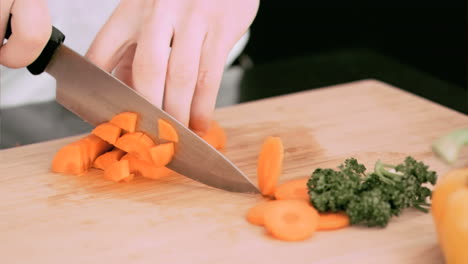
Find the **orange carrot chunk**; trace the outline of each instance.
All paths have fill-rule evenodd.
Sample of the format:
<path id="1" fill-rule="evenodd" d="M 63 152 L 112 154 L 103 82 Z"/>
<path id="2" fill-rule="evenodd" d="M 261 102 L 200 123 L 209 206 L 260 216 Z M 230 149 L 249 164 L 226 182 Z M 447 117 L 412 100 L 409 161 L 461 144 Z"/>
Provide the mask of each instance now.
<path id="1" fill-rule="evenodd" d="M 117 148 L 114 149 L 101 155 L 94 161 L 93 166 L 95 168 L 105 170 L 107 167 L 120 160 L 121 158 L 125 153 L 125 152 Z"/>
<path id="2" fill-rule="evenodd" d="M 174 144 L 171 142 L 167 143 L 160 144 L 155 146 L 150 149 L 150 153 L 153 161 L 153 164 L 157 167 L 163 167 L 170 163 L 174 155 Z"/>
<path id="3" fill-rule="evenodd" d="M 134 174 L 130 174 L 130 175 L 122 179 L 124 180 L 121 181 L 128 182 L 129 182 L 134 179 Z"/>
<path id="4" fill-rule="evenodd" d="M 110 120 L 110 124 L 111 123 L 128 132 L 135 132 L 138 119 L 138 115 L 136 113 L 130 112 L 123 112 L 121 113 L 116 115 Z"/>
<path id="5" fill-rule="evenodd" d="M 111 149 L 112 145 L 106 142 L 97 136 L 93 134 L 90 134 L 79 141 L 83 141 L 86 146 L 86 152 L 89 156 L 89 164 L 88 168 L 91 168 L 90 167 L 96 158 L 103 153 Z"/>
<path id="6" fill-rule="evenodd" d="M 147 134 L 143 133 L 142 133 L 139 139 L 140 142 L 147 147 L 150 148 L 156 145 L 155 143 Z"/>
<path id="7" fill-rule="evenodd" d="M 86 173 L 85 162 L 85 158 L 83 155 L 83 148 L 80 142 L 79 141 L 73 142 L 63 147 L 56 153 L 52 162 L 51 168 L 52 172 L 59 173 L 76 175 L 80 175 Z"/>
<path id="8" fill-rule="evenodd" d="M 107 122 L 99 125 L 92 130 L 92 133 L 102 139 L 111 144 L 115 144 L 116 140 L 120 137 L 122 130 L 121 128 L 113 124 Z"/>
<path id="9" fill-rule="evenodd" d="M 144 134 L 140 132 L 133 132 L 125 134 L 118 139 L 115 144 L 116 147 L 124 151 L 136 156 L 137 158 L 148 162 L 152 162 L 151 156 L 149 151 L 151 146 L 155 143 L 148 144 L 149 137 L 142 140 L 141 139 Z"/>
<path id="10" fill-rule="evenodd" d="M 159 119 L 158 122 L 158 135 L 160 139 L 162 139 L 173 142 L 178 142 L 179 140 L 177 132 L 171 124 L 166 121 L 162 119 Z"/>
<path id="11" fill-rule="evenodd" d="M 308 178 L 303 178 L 301 179 L 297 179 L 289 181 L 279 185 L 276 189 L 274 193 L 275 198 L 279 200 L 286 200 L 290 199 L 303 200 L 309 202 L 310 198 L 308 194 L 308 190 L 307 186 Z"/>
<path id="12" fill-rule="evenodd" d="M 346 227 L 350 225 L 350 220 L 348 216 L 344 213 L 320 213 L 319 216 L 319 221 L 317 230 L 322 231 L 329 230 L 333 230 L 340 229 Z"/>
<path id="13" fill-rule="evenodd" d="M 166 167 L 162 167 L 158 168 L 153 164 L 150 162 L 148 162 L 141 160 L 130 154 L 127 154 L 123 156 L 121 160 L 128 160 L 130 165 L 130 172 L 143 177 L 153 179 L 158 179 L 166 177 L 171 175 L 175 175 L 178 174 L 171 170 Z"/>
<path id="14" fill-rule="evenodd" d="M 218 133 L 217 131 L 218 143 L 217 149 L 221 150 L 224 149 L 227 143 L 227 136 L 225 130 L 217 123 L 215 123 L 217 127 Z"/>
<path id="15" fill-rule="evenodd" d="M 76 175 L 84 174 L 90 168 L 96 157 L 109 150 L 112 146 L 93 134 L 87 136 L 69 144 L 61 148 L 56 154 L 53 159 L 51 168 L 52 172 Z"/>
<path id="16" fill-rule="evenodd" d="M 246 218 L 249 222 L 255 225 L 263 226 L 264 225 L 264 221 L 265 211 L 267 207 L 272 205 L 274 201 L 264 201 L 250 208 L 247 213 Z"/>
<path id="17" fill-rule="evenodd" d="M 273 195 L 280 175 L 282 171 L 282 166 L 284 153 L 282 141 L 279 137 L 275 137 L 269 136 L 265 140 L 262 146 L 258 160 L 257 173 L 259 189 L 263 195 Z"/>
<path id="18" fill-rule="evenodd" d="M 104 177 L 113 181 L 118 182 L 123 180 L 131 175 L 129 165 L 129 161 L 127 160 L 121 160 L 119 161 L 114 163 L 104 170 Z"/>
<path id="19" fill-rule="evenodd" d="M 212 121 L 209 129 L 206 133 L 201 136 L 206 142 L 215 148 L 219 150 L 223 149 L 225 146 L 227 141 L 227 137 L 225 132 L 223 128 L 215 121 Z"/>
<path id="20" fill-rule="evenodd" d="M 319 218 L 318 212 L 306 202 L 298 200 L 275 200 L 273 204 L 265 209 L 264 222 L 265 227 L 272 236 L 281 240 L 290 241 L 295 241 L 307 239 L 313 235 L 317 229 Z"/>

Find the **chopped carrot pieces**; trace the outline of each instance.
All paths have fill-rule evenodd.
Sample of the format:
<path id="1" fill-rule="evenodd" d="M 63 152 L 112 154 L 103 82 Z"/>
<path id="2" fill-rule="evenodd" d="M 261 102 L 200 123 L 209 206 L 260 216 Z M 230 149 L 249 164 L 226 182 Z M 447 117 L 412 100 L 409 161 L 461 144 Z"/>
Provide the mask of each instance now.
<path id="1" fill-rule="evenodd" d="M 158 122 L 158 135 L 160 139 L 162 139 L 173 142 L 178 142 L 179 140 L 177 132 L 171 124 L 166 121 L 162 119 L 159 119 Z"/>
<path id="2" fill-rule="evenodd" d="M 96 157 L 109 150 L 112 146 L 93 134 L 87 136 L 69 144 L 61 148 L 56 154 L 53 160 L 51 169 L 53 172 L 76 175 L 84 174 L 90 168 Z"/>
<path id="3" fill-rule="evenodd" d="M 131 175 L 129 165 L 129 161 L 127 160 L 121 160 L 119 161 L 114 163 L 104 170 L 104 177 L 113 181 L 118 182 L 123 180 Z"/>
<path id="4" fill-rule="evenodd" d="M 89 157 L 89 164 L 88 168 L 91 168 L 90 167 L 96 158 L 103 153 L 111 149 L 112 145 L 106 142 L 97 136 L 93 134 L 91 134 L 81 139 L 81 141 L 83 141 L 86 146 L 86 153 L 88 153 Z"/>
<path id="5" fill-rule="evenodd" d="M 123 112 L 119 114 L 118 114 L 112 118 L 109 122 L 115 125 L 128 132 L 135 132 L 136 130 L 137 123 L 138 119 L 138 115 L 136 113 L 130 112 Z"/>
<path id="6" fill-rule="evenodd" d="M 264 219 L 265 211 L 267 207 L 272 205 L 274 201 L 264 201 L 252 207 L 248 210 L 247 215 L 246 217 L 249 222 L 255 225 L 258 225 L 263 226 L 264 224 Z"/>
<path id="7" fill-rule="evenodd" d="M 107 167 L 120 160 L 121 158 L 125 153 L 125 152 L 117 148 L 114 149 L 101 155 L 94 161 L 93 166 L 95 168 L 105 170 Z"/>
<path id="8" fill-rule="evenodd" d="M 266 138 L 262 146 L 258 160 L 257 172 L 258 182 L 259 188 L 262 194 L 266 196 L 273 195 L 280 175 L 282 172 L 283 157 L 284 155 L 283 145 L 281 139 L 278 137 L 270 137 L 272 136 Z"/>
<path id="9" fill-rule="evenodd" d="M 225 132 L 223 128 L 215 121 L 212 121 L 211 125 L 209 129 L 206 133 L 201 136 L 206 142 L 215 148 L 219 150 L 224 149 L 225 146 L 227 141 L 227 137 Z"/>
<path id="10" fill-rule="evenodd" d="M 311 200 L 310 199 L 307 186 L 308 178 L 304 178 L 300 179 L 295 179 L 279 185 L 276 189 L 274 193 L 275 198 L 279 200 L 293 199 L 302 200 L 309 202 Z"/>
<path id="11" fill-rule="evenodd" d="M 304 201 L 298 200 L 275 200 L 273 204 L 265 209 L 264 216 L 264 224 L 266 229 L 273 237 L 287 241 L 297 241 L 306 239 L 312 236 L 317 229 L 319 221 L 319 214 L 314 208 Z"/>
<path id="12" fill-rule="evenodd" d="M 93 129 L 92 133 L 97 136 L 109 143 L 111 144 L 115 144 L 115 143 L 120 136 L 122 132 L 121 128 L 111 123 L 106 122 L 99 125 Z"/>
<path id="13" fill-rule="evenodd" d="M 130 174 L 130 175 L 122 179 L 124 180 L 121 181 L 128 182 L 129 182 L 133 180 L 134 178 L 134 174 Z"/>
<path id="14" fill-rule="evenodd" d="M 166 167 L 162 167 L 158 168 L 153 164 L 150 162 L 148 162 L 141 160 L 130 154 L 127 154 L 123 156 L 121 160 L 128 160 L 130 165 L 130 169 L 131 173 L 142 176 L 146 178 L 154 179 L 158 179 L 172 175 L 178 174 L 171 170 Z"/>
<path id="15" fill-rule="evenodd" d="M 52 162 L 52 166 L 51 168 L 52 172 L 76 175 L 80 175 L 86 172 L 85 163 L 85 158 L 83 155 L 83 148 L 80 142 L 73 142 L 63 147 L 56 153 L 54 158 Z"/>
<path id="16" fill-rule="evenodd" d="M 143 143 L 146 147 L 150 148 L 156 145 L 155 144 L 155 143 L 147 134 L 143 133 L 142 134 L 139 139 L 139 141 Z"/>
<path id="17" fill-rule="evenodd" d="M 170 163 L 174 155 L 174 144 L 171 142 L 167 143 L 160 144 L 155 146 L 150 149 L 150 153 L 152 158 L 153 164 L 157 167 L 163 167 Z"/>
<path id="18" fill-rule="evenodd" d="M 125 134 L 119 138 L 115 144 L 116 147 L 134 155 L 139 159 L 149 162 L 152 162 L 151 156 L 149 151 L 151 146 L 155 144 L 152 142 L 152 144 L 148 144 L 149 137 L 145 138 L 146 139 L 141 140 L 144 134 L 140 132 L 133 132 Z"/>
<path id="19" fill-rule="evenodd" d="M 320 231 L 327 230 L 333 230 L 340 229 L 346 227 L 350 225 L 350 221 L 349 216 L 344 213 L 320 213 L 319 216 L 318 230 Z"/>

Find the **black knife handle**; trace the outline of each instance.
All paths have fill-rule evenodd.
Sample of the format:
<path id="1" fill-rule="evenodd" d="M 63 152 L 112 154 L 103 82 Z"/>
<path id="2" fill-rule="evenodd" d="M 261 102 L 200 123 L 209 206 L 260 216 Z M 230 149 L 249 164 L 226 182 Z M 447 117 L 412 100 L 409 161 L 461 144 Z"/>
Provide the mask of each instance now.
<path id="1" fill-rule="evenodd" d="M 57 48 L 63 43 L 65 39 L 65 35 L 59 30 L 52 25 L 52 32 L 50 37 L 45 47 L 37 59 L 27 67 L 27 68 L 31 74 L 36 75 L 41 74 L 45 70 Z M 12 15 L 10 14 L 5 34 L 5 39 L 7 39 L 12 35 L 11 21 Z"/>

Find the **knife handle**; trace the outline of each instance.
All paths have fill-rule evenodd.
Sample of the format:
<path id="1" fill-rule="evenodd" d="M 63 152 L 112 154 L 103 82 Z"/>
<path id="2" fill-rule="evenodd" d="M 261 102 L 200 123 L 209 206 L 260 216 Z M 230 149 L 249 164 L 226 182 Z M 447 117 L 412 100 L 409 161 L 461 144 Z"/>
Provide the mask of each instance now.
<path id="1" fill-rule="evenodd" d="M 50 37 L 45 47 L 39 56 L 34 62 L 27 66 L 28 71 L 34 75 L 40 74 L 45 70 L 57 48 L 63 43 L 65 39 L 65 35 L 59 30 L 52 25 L 52 32 Z M 11 36 L 12 32 L 11 25 L 11 21 L 12 15 L 10 14 L 4 38 L 7 39 Z"/>

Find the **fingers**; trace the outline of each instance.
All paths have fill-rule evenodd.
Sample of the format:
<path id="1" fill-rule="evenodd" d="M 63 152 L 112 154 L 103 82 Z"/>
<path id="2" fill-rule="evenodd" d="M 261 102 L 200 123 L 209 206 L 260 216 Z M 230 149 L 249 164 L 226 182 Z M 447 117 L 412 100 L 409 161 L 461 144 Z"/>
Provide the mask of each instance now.
<path id="1" fill-rule="evenodd" d="M 119 80 L 123 82 L 130 87 L 134 87 L 133 79 L 132 74 L 132 66 L 135 54 L 136 48 L 136 44 L 132 44 L 125 52 L 121 60 L 118 64 L 115 70 L 114 74 Z"/>
<path id="2" fill-rule="evenodd" d="M 222 77 L 224 71 L 224 67 L 231 44 L 224 39 L 217 37 L 213 34 L 209 34 L 206 39 L 201 53 L 201 57 L 198 74 L 195 92 L 192 101 L 190 119 L 190 128 L 199 133 L 203 133 L 208 130 L 213 118 L 213 112 L 215 108 L 216 100 Z"/>
<path id="3" fill-rule="evenodd" d="M 3 38 L 5 35 L 7 23 L 9 16 L 11 12 L 11 7 L 13 3 L 13 0 L 0 0 L 0 37 L 2 37 L 2 42 L 0 42 L 0 48 L 3 44 Z"/>
<path id="4" fill-rule="evenodd" d="M 169 60 L 166 81 L 163 106 L 165 111 L 169 113 L 183 124 L 187 126 L 189 125 L 190 112 L 191 104 L 197 80 L 202 44 L 206 34 L 203 26 L 195 23 L 189 23 L 190 26 L 185 28 L 185 31 L 175 32 L 171 54 Z"/>
<path id="5" fill-rule="evenodd" d="M 122 58 L 129 47 L 131 45 L 135 42 L 136 33 L 141 23 L 141 18 L 135 14 L 140 14 L 142 9 L 142 2 L 149 2 L 147 1 L 121 1 L 110 17 L 98 33 L 87 52 L 85 56 L 91 61 L 99 67 L 109 72 L 113 70 Z"/>
<path id="6" fill-rule="evenodd" d="M 132 66 L 133 80 L 135 89 L 141 93 L 145 97 L 153 104 L 161 108 L 164 94 L 164 85 L 166 78 L 166 72 L 170 50 L 170 44 L 173 33 L 173 29 L 171 24 L 164 14 L 157 14 L 155 13 L 149 21 L 144 25 L 136 48 L 134 60 Z"/>
<path id="7" fill-rule="evenodd" d="M 44 0 L 16 0 L 13 4 L 11 8 L 12 19 L 11 20 L 12 34 L 5 45 L 2 46 L 0 50 L 0 64 L 4 65 L 11 68 L 19 68 L 27 66 L 36 60 L 44 48 L 50 38 L 52 29 L 51 20 L 47 6 L 47 2 Z M 5 30 L 3 29 L 3 35 Z"/>

